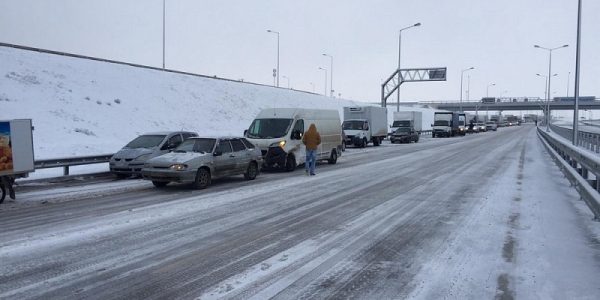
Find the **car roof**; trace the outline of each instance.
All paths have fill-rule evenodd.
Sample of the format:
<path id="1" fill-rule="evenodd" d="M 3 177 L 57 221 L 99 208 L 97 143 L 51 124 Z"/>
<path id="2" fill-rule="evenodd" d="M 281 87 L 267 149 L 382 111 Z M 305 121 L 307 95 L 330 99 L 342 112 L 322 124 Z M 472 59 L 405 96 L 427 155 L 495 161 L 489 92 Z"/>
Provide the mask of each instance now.
<path id="1" fill-rule="evenodd" d="M 167 135 L 179 133 L 189 133 L 198 135 L 196 134 L 198 133 L 186 131 L 161 131 L 159 132 L 152 132 L 141 134 L 142 135 Z"/>
<path id="2" fill-rule="evenodd" d="M 218 139 L 223 140 L 238 139 L 242 139 L 245 137 L 235 136 L 197 136 L 195 137 L 191 137 L 188 139 Z"/>

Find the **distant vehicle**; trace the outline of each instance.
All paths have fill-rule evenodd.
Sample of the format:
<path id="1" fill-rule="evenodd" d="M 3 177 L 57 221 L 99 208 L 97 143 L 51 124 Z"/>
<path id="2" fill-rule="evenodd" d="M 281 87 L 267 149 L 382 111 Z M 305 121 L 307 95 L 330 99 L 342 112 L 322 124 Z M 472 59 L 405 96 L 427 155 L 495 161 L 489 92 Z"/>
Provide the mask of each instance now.
<path id="1" fill-rule="evenodd" d="M 468 133 L 479 133 L 480 129 L 476 124 L 475 122 L 471 122 L 473 123 L 469 123 L 469 125 L 465 128 L 467 128 L 466 131 Z"/>
<path id="2" fill-rule="evenodd" d="M 29 173 L 35 171 L 34 161 L 33 132 L 32 119 L 14 119 L 12 120 L 0 120 L 0 203 L 2 203 L 8 193 L 10 199 L 15 199 L 15 191 L 13 187 L 16 179 L 28 177 Z"/>
<path id="3" fill-rule="evenodd" d="M 172 132 L 165 132 L 147 133 L 139 136 L 133 140 L 112 156 L 109 162 L 109 166 L 110 172 L 114 174 L 119 178 L 124 178 L 129 176 L 140 175 L 144 164 L 147 160 L 162 155 L 179 146 L 187 138 L 199 136 L 196 132 L 178 131 Z"/>
<path id="4" fill-rule="evenodd" d="M 486 131 L 492 130 L 493 131 L 497 131 L 497 125 L 496 123 L 492 121 L 489 121 L 485 123 Z"/>
<path id="5" fill-rule="evenodd" d="M 399 127 L 390 137 L 391 144 L 392 143 L 409 143 L 413 141 L 416 143 L 419 141 L 419 135 L 417 131 L 412 127 Z"/>
<path id="6" fill-rule="evenodd" d="M 453 136 L 457 134 L 463 134 L 459 132 L 459 113 L 455 112 L 434 112 L 434 122 L 432 125 L 432 137 L 449 137 Z"/>
<path id="7" fill-rule="evenodd" d="M 260 149 L 263 157 L 263 168 L 277 168 L 292 171 L 299 165 L 305 163 L 305 148 L 302 143 L 302 137 L 312 122 L 315 124 L 321 137 L 321 143 L 317 151 L 317 160 L 326 160 L 333 165 L 342 154 L 342 131 L 340 118 L 337 110 L 304 109 L 298 108 L 275 108 L 271 109 L 262 109 L 245 132 L 245 137 Z"/>
<path id="8" fill-rule="evenodd" d="M 399 127 L 412 127 L 419 135 L 422 130 L 422 112 L 418 111 L 401 111 L 397 112 L 394 112 L 393 117 L 393 122 L 390 127 L 391 129 L 389 133 L 390 137 Z"/>
<path id="9" fill-rule="evenodd" d="M 383 140 L 387 135 L 387 108 L 371 106 L 365 106 L 361 107 L 344 107 L 344 121 L 342 125 L 342 128 L 346 137 L 346 145 L 353 145 L 357 147 L 366 147 L 368 143 L 372 142 L 374 146 L 379 146 Z"/>
<path id="10" fill-rule="evenodd" d="M 146 162 L 142 171 L 143 178 L 151 181 L 158 188 L 164 187 L 171 182 L 186 183 L 193 183 L 194 187 L 201 189 L 208 187 L 213 179 L 221 177 L 243 174 L 248 181 L 257 178 L 263 160 L 260 150 L 246 139 L 238 137 L 219 137 L 215 138 L 193 137 L 185 141 L 171 152 L 151 159 Z"/>
<path id="11" fill-rule="evenodd" d="M 576 97 L 555 97 L 554 96 L 553 101 L 560 102 L 574 102 L 575 98 Z M 589 101 L 593 101 L 597 98 L 594 96 L 580 96 L 579 99 L 579 101 L 583 101 L 585 102 Z"/>
<path id="12" fill-rule="evenodd" d="M 496 102 L 496 98 L 492 97 L 485 97 L 481 99 L 481 102 L 484 103 L 494 103 Z"/>
<path id="13" fill-rule="evenodd" d="M 458 126 L 458 134 L 465 136 L 467 129 L 466 117 L 466 113 L 461 113 L 463 112 L 459 113 Z"/>
<path id="14" fill-rule="evenodd" d="M 479 132 L 485 132 L 487 131 L 485 123 L 481 123 L 483 122 L 479 123 L 475 123 L 477 124 L 475 125 L 478 129 Z"/>

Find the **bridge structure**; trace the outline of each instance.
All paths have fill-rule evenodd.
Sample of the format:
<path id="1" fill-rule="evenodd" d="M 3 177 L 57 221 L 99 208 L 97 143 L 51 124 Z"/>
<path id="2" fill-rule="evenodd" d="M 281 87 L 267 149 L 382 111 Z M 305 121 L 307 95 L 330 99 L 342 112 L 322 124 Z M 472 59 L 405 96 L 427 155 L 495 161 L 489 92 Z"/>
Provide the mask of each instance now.
<path id="1" fill-rule="evenodd" d="M 551 112 L 553 110 L 573 110 L 574 106 L 574 101 L 553 101 L 537 100 L 520 101 L 500 102 L 484 102 L 480 101 L 463 102 L 457 101 L 431 102 L 419 102 L 419 103 L 428 105 L 437 109 L 453 111 L 476 111 L 480 110 L 503 111 L 542 110 L 540 111 L 545 111 L 548 104 Z M 600 100 L 594 100 L 590 101 L 579 101 L 579 110 L 600 110 Z"/>

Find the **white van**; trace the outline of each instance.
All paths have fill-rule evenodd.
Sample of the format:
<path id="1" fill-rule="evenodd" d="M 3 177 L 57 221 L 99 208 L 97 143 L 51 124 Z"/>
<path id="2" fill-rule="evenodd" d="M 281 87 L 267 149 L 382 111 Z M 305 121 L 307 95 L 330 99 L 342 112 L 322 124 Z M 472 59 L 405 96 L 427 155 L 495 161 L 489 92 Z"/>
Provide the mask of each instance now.
<path id="1" fill-rule="evenodd" d="M 302 136 L 308 129 L 311 123 L 314 123 L 321 137 L 321 143 L 317 151 L 317 160 L 326 160 L 331 164 L 335 164 L 342 151 L 341 121 L 337 110 L 304 109 L 298 108 L 275 108 L 271 109 L 265 109 L 260 112 L 245 133 L 245 137 L 252 143 L 260 148 L 263 155 L 263 167 L 268 168 L 281 168 L 291 172 L 297 166 L 305 162 L 305 147 L 302 142 Z"/>

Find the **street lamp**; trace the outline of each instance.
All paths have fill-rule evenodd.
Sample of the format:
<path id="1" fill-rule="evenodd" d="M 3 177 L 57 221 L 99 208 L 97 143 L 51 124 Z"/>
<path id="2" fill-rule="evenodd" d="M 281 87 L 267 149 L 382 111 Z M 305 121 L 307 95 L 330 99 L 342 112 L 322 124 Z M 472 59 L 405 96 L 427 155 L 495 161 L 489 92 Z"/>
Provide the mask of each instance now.
<path id="1" fill-rule="evenodd" d="M 548 79 L 549 77 L 545 75 L 542 75 L 538 73 L 536 73 L 537 76 L 545 78 L 545 85 L 546 83 L 544 94 L 545 94 L 544 97 L 546 101 L 546 110 L 545 114 L 547 118 L 546 119 L 547 130 L 548 130 L 548 126 L 549 120 L 548 116 L 549 112 L 549 97 L 550 99 L 548 92 L 549 92 L 548 88 L 548 84 L 549 80 Z M 554 73 L 551 77 L 557 76 L 558 74 Z"/>
<path id="2" fill-rule="evenodd" d="M 325 75 L 324 88 L 324 96 L 328 95 L 327 94 L 327 69 L 320 67 L 317 69 L 325 71 Z"/>
<path id="3" fill-rule="evenodd" d="M 289 90 L 290 86 L 290 78 L 284 75 L 282 75 L 283 78 L 287 80 L 287 87 Z"/>
<path id="4" fill-rule="evenodd" d="M 461 76 L 460 93 L 460 101 L 459 110 L 462 111 L 462 103 L 463 85 L 463 78 L 464 72 L 469 71 L 475 69 L 474 67 L 470 67 L 470 68 L 465 69 L 461 71 Z"/>
<path id="5" fill-rule="evenodd" d="M 279 83 L 280 65 L 279 61 L 280 61 L 280 39 L 280 33 L 276 31 L 271 30 L 267 30 L 267 32 L 276 34 L 277 36 L 277 69 L 276 67 L 277 79 L 276 86 L 279 87 Z"/>
<path id="6" fill-rule="evenodd" d="M 489 97 L 489 87 L 491 86 L 495 86 L 496 84 L 494 83 L 490 83 L 492 84 L 487 85 L 486 90 L 486 98 Z"/>
<path id="7" fill-rule="evenodd" d="M 330 91 L 330 95 L 333 99 L 334 88 L 333 90 L 333 56 L 325 53 L 321 54 L 330 58 Z"/>
<path id="8" fill-rule="evenodd" d="M 165 68 L 165 23 L 166 7 L 165 0 L 163 0 L 163 40 L 162 47 L 163 57 L 162 61 L 162 65 L 163 71 Z"/>
<path id="9" fill-rule="evenodd" d="M 549 52 L 549 58 L 548 77 L 548 84 L 547 91 L 548 98 L 550 97 L 551 81 L 551 69 L 552 55 L 552 51 L 562 48 L 568 47 L 567 43 L 564 45 L 558 47 L 552 48 L 550 48 L 542 47 L 538 45 L 534 45 L 535 48 L 546 50 Z M 547 118 L 547 127 L 548 125 L 549 119 L 548 114 L 549 116 L 549 100 L 547 106 L 548 111 Z M 549 127 L 548 126 L 547 131 L 549 131 Z"/>
<path id="10" fill-rule="evenodd" d="M 400 93 L 401 75 L 400 71 L 401 67 L 401 34 L 403 30 L 406 30 L 415 27 L 421 26 L 421 23 L 416 23 L 410 26 L 406 27 L 405 27 L 399 30 L 399 38 L 398 59 L 398 77 L 399 75 L 397 94 L 397 111 L 399 111 L 400 101 Z"/>

